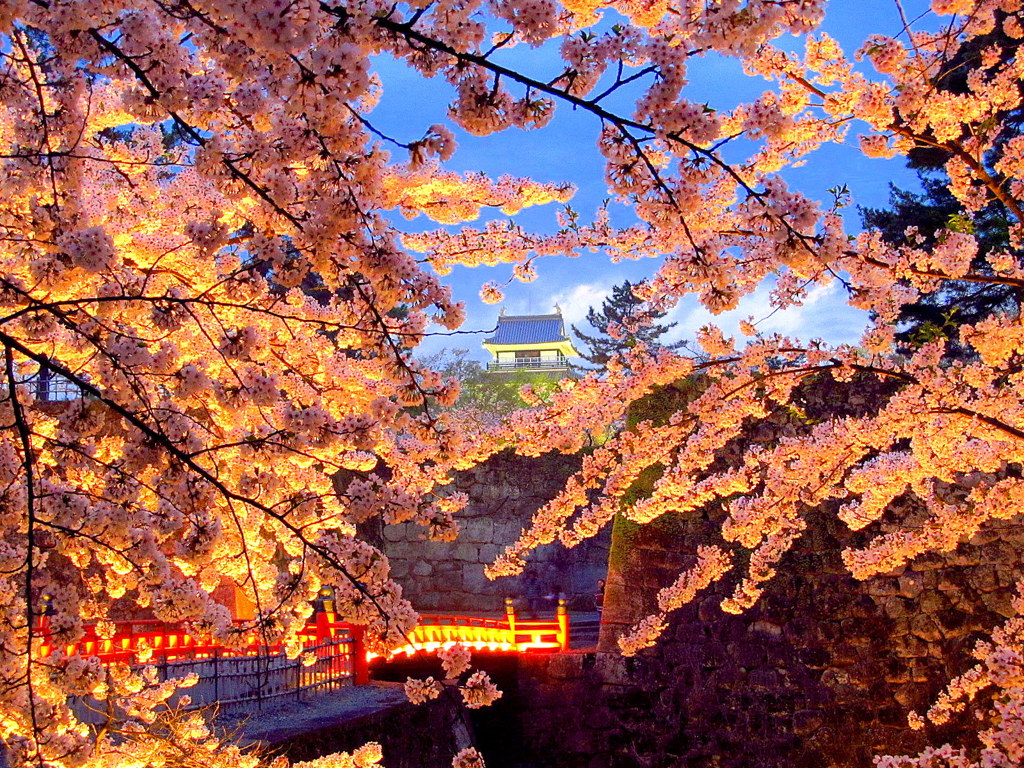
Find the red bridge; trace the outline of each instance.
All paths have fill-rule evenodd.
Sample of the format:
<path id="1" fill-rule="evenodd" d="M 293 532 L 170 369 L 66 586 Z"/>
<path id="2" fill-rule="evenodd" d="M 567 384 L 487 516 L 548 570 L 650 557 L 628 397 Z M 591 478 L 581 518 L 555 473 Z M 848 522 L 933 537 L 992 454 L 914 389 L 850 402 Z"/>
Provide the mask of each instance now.
<path id="1" fill-rule="evenodd" d="M 102 632 L 96 624 L 86 624 L 84 638 L 61 649 L 69 656 L 97 657 L 102 664 L 124 663 L 134 666 L 155 666 L 161 681 L 196 673 L 199 683 L 183 692 L 191 699 L 190 708 L 267 700 L 285 696 L 301 696 L 304 691 L 325 690 L 369 683 L 369 662 L 378 656 L 367 651 L 363 640 L 364 627 L 337 621 L 329 600 L 300 634 L 302 645 L 298 658 L 288 658 L 285 647 L 266 643 L 255 629 L 241 633 L 240 642 L 227 646 L 215 643 L 210 636 L 194 632 L 186 625 L 168 624 L 150 620 L 113 622 L 113 631 Z M 503 619 L 470 616 L 426 614 L 408 635 L 409 643 L 388 653 L 388 658 L 434 652 L 455 642 L 479 652 L 547 653 L 568 650 L 569 619 L 564 600 L 560 600 L 553 620 L 522 620 L 517 618 L 510 598 Z M 48 641 L 48 623 L 44 615 L 37 630 L 44 639 L 40 655 L 50 657 L 58 648 Z"/>

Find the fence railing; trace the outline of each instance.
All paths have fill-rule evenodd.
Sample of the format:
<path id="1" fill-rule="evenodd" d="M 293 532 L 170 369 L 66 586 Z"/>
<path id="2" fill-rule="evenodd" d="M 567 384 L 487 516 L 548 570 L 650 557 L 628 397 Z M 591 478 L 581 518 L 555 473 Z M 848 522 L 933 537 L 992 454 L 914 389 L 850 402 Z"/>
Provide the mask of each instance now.
<path id="1" fill-rule="evenodd" d="M 524 370 L 569 370 L 569 365 L 565 359 L 559 360 L 529 359 L 520 359 L 509 361 L 493 361 L 488 363 L 487 371 Z"/>
<path id="2" fill-rule="evenodd" d="M 389 652 L 389 658 L 400 654 L 411 655 L 417 652 L 434 652 L 442 647 L 456 642 L 476 650 L 513 651 L 520 653 L 555 652 L 569 649 L 569 618 L 564 598 L 559 600 L 554 620 L 521 620 L 516 617 L 513 600 L 509 597 L 505 602 L 506 615 L 502 619 L 457 615 L 421 614 L 419 623 L 409 634 L 410 643 Z"/>
<path id="3" fill-rule="evenodd" d="M 188 697 L 187 710 L 216 704 L 223 712 L 241 704 L 257 706 L 289 696 L 298 699 L 311 690 L 332 690 L 369 681 L 363 637 L 363 628 L 336 621 L 332 611 L 319 611 L 315 621 L 300 631 L 301 649 L 298 658 L 289 658 L 282 646 L 264 642 L 258 632 L 244 629 L 244 622 L 236 622 L 240 635 L 229 647 L 217 643 L 207 634 L 194 632 L 186 626 L 147 620 L 115 622 L 113 634 L 101 637 L 95 624 L 86 624 L 84 638 L 59 648 L 55 643 L 44 641 L 40 649 L 41 656 L 49 657 L 59 650 L 68 656 L 97 657 L 103 665 L 122 663 L 137 667 L 150 666 L 156 668 L 158 681 L 183 678 L 195 672 L 198 679 L 196 686 L 180 689 L 168 702 L 173 705 Z M 75 712 L 83 722 L 100 722 L 107 716 L 99 703 L 85 697 L 74 701 Z M 44 615 L 38 629 L 45 638 L 49 629 Z"/>
<path id="4" fill-rule="evenodd" d="M 220 714 L 231 714 L 240 709 L 261 708 L 288 698 L 301 701 L 306 693 L 340 689 L 355 684 L 355 669 L 352 637 L 344 637 L 303 649 L 303 656 L 291 660 L 283 652 L 241 656 L 226 653 L 219 647 L 206 657 L 149 663 L 157 670 L 156 681 L 161 682 L 196 675 L 198 682 L 191 687 L 178 689 L 167 702 L 172 707 L 178 706 L 187 711 L 216 705 Z M 98 725 L 107 719 L 106 705 L 89 697 L 77 697 L 71 704 L 79 721 Z"/>
<path id="5" fill-rule="evenodd" d="M 48 369 L 44 369 L 21 379 L 21 383 L 29 386 L 35 398 L 40 401 L 49 402 L 65 402 L 83 397 L 83 391 L 78 385 L 64 377 Z"/>

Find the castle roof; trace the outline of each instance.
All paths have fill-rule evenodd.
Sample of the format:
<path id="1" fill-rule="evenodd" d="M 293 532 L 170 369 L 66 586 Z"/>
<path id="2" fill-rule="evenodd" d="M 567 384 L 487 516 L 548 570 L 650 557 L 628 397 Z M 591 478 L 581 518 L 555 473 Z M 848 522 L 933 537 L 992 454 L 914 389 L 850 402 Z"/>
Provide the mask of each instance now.
<path id="1" fill-rule="evenodd" d="M 493 337 L 486 339 L 484 343 L 494 345 L 517 345 L 561 342 L 567 339 L 561 313 L 556 314 L 519 316 L 503 315 L 499 317 L 496 331 Z"/>

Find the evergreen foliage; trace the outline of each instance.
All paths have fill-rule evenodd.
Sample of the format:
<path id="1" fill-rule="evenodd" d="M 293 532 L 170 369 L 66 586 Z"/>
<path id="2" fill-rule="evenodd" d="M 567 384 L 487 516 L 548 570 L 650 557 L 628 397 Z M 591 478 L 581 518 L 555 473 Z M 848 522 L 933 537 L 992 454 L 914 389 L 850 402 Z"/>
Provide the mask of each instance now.
<path id="1" fill-rule="evenodd" d="M 979 246 L 978 255 L 972 265 L 973 272 L 990 273 L 987 261 L 988 253 L 1008 248 L 1008 216 L 1002 205 L 995 200 L 971 218 L 948 190 L 949 179 L 943 170 L 918 171 L 923 191 L 918 193 L 890 186 L 889 209 L 860 209 L 864 226 L 879 230 L 887 243 L 896 246 L 908 244 L 907 230 L 913 228 L 923 239 L 923 246 L 930 249 L 940 243 L 947 232 L 967 232 L 976 236 Z M 960 357 L 964 352 L 955 338 L 955 329 L 966 324 L 973 324 L 997 311 L 1013 313 L 1020 304 L 1021 294 L 1015 287 L 996 283 L 980 283 L 954 280 L 946 282 L 940 290 L 922 297 L 919 301 L 904 306 L 901 313 L 901 327 L 896 339 L 913 348 L 939 337 L 951 339 L 949 353 Z M 1019 250 L 1014 254 L 1020 258 Z"/>
<path id="2" fill-rule="evenodd" d="M 659 342 L 660 338 L 678 324 L 674 323 L 664 324 L 657 322 L 665 317 L 666 313 L 652 310 L 647 303 L 633 294 L 633 285 L 629 280 L 613 287 L 611 296 L 602 303 L 600 310 L 590 307 L 586 316 L 587 323 L 597 331 L 593 335 L 582 332 L 576 325 L 572 326 L 573 335 L 587 346 L 588 351 L 581 351 L 581 357 L 593 366 L 584 370 L 604 370 L 611 359 L 617 354 L 621 354 L 641 343 L 675 349 L 683 346 L 683 341 L 667 345 Z"/>
<path id="3" fill-rule="evenodd" d="M 886 242 L 892 246 L 914 245 L 930 250 L 942 242 L 946 232 L 964 232 L 975 236 L 979 247 L 977 256 L 971 266 L 974 273 L 992 274 L 986 257 L 991 253 L 1009 249 L 1009 227 L 1013 217 L 1001 200 L 992 195 L 978 211 L 968 212 L 950 191 L 950 179 L 945 167 L 952 155 L 947 143 L 922 141 L 908 154 L 908 166 L 917 170 L 922 192 L 907 191 L 890 184 L 889 207 L 880 209 L 861 208 L 863 226 L 880 230 Z M 964 357 L 965 350 L 956 339 L 956 329 L 963 325 L 973 324 L 996 312 L 1013 313 L 1021 306 L 1021 291 L 1010 285 L 952 280 L 945 281 L 941 289 L 903 307 L 897 340 L 912 348 L 940 337 L 950 340 L 948 357 Z M 1016 56 L 1020 41 L 1007 35 L 1001 22 L 990 32 L 961 47 L 944 65 L 934 82 L 936 90 L 956 94 L 967 93 L 971 75 L 989 74 L 994 61 L 1006 61 Z M 1002 129 L 995 143 L 1001 149 L 1012 137 L 1020 136 L 1024 112 L 1019 106 L 1003 114 Z M 994 153 L 982 158 L 986 172 L 1003 187 L 1009 181 L 993 167 Z M 913 244 L 906 233 L 913 229 L 923 239 Z M 1018 262 L 1022 255 L 1019 248 L 1012 251 Z"/>
<path id="4" fill-rule="evenodd" d="M 486 416 L 498 418 L 508 416 L 512 412 L 530 405 L 519 393 L 523 385 L 530 385 L 533 393 L 544 403 L 557 388 L 557 383 L 545 374 L 522 370 L 496 374 L 488 372 L 485 366 L 469 357 L 469 349 L 455 349 L 445 349 L 425 359 L 424 364 L 445 377 L 457 380 L 460 386 L 460 393 L 454 407 L 461 409 L 473 409 Z"/>

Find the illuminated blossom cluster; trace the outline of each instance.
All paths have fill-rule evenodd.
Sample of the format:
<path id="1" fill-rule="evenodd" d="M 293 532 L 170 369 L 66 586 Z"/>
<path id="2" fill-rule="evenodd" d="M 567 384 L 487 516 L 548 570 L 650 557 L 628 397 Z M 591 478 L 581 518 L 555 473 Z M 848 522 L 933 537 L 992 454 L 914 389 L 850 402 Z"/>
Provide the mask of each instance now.
<path id="1" fill-rule="evenodd" d="M 438 658 L 440 659 L 445 675 L 446 679 L 451 679 L 456 678 L 469 669 L 471 658 L 471 654 L 468 648 L 459 643 L 455 643 L 444 647 L 438 651 Z"/>
<path id="2" fill-rule="evenodd" d="M 422 704 L 428 701 L 436 698 L 441 694 L 443 687 L 441 683 L 432 677 L 421 680 L 413 678 L 407 678 L 404 687 L 404 692 L 408 700 L 414 704 Z"/>
<path id="3" fill-rule="evenodd" d="M 490 679 L 487 673 L 482 670 L 476 670 L 459 689 L 467 708 L 475 709 L 490 705 L 496 700 L 501 698 L 503 694 Z"/>
<path id="4" fill-rule="evenodd" d="M 474 747 L 469 747 L 461 750 L 453 759 L 452 764 L 452 768 L 485 768 L 485 763 L 482 756 Z"/>

